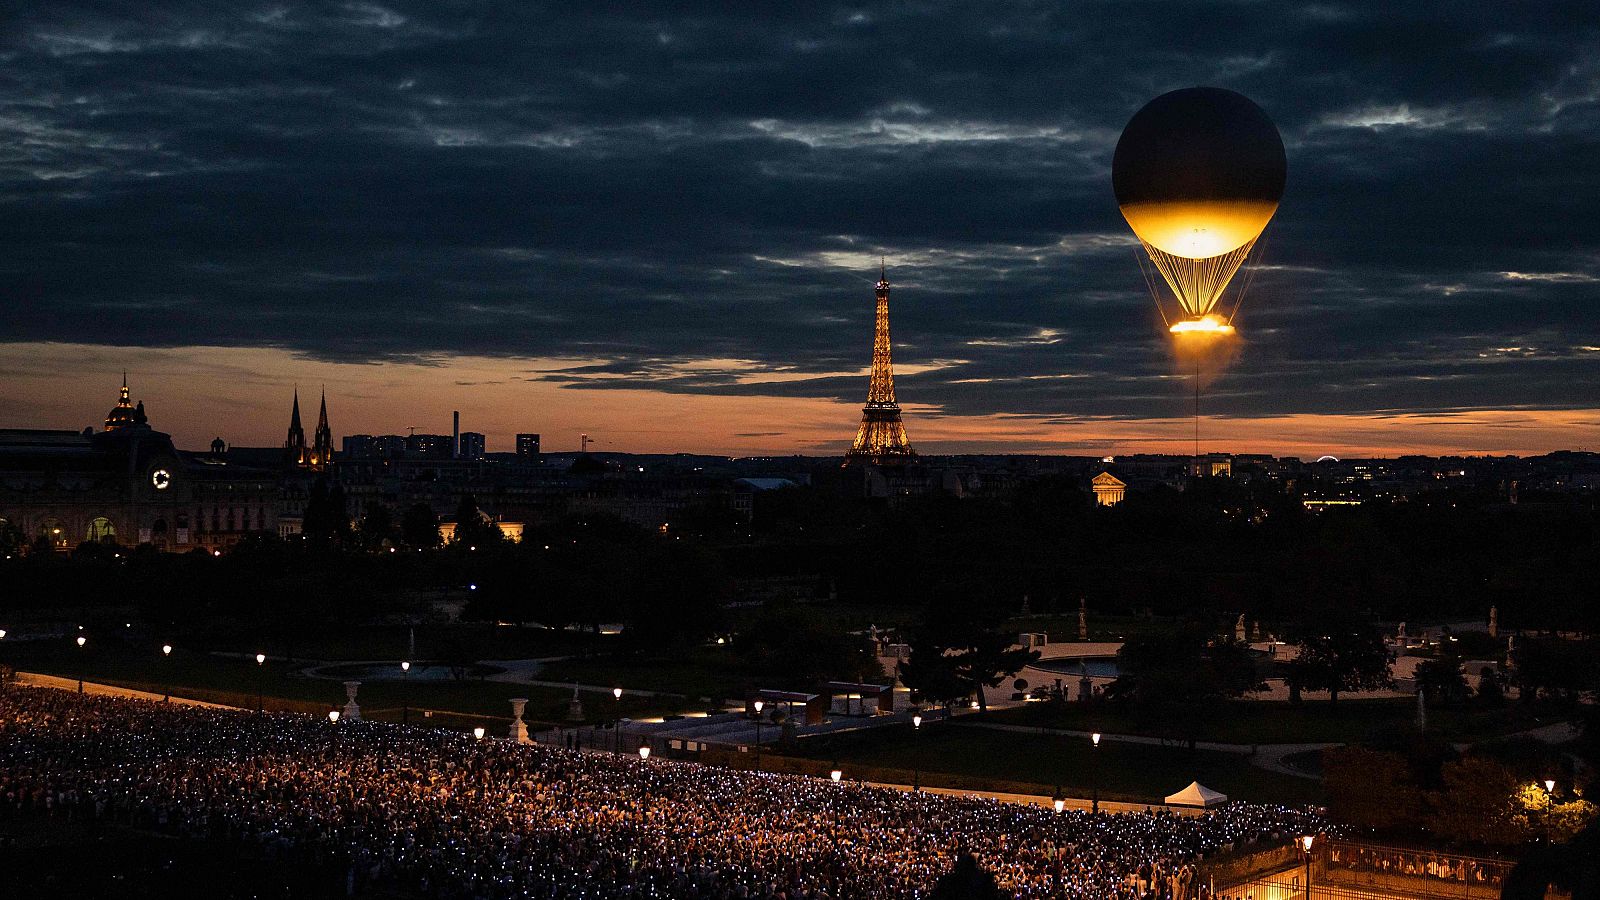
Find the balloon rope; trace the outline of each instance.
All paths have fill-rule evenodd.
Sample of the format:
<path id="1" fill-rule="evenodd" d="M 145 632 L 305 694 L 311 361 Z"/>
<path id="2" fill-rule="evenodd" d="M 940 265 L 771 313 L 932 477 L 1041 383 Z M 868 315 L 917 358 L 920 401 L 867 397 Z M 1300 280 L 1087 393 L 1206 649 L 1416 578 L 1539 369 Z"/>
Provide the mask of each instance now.
<path id="1" fill-rule="evenodd" d="M 1164 326 L 1170 329 L 1171 323 L 1166 313 L 1160 297 L 1159 290 L 1145 263 L 1145 259 L 1141 257 L 1138 251 L 1134 250 L 1136 262 L 1150 294 L 1151 298 L 1163 320 Z"/>

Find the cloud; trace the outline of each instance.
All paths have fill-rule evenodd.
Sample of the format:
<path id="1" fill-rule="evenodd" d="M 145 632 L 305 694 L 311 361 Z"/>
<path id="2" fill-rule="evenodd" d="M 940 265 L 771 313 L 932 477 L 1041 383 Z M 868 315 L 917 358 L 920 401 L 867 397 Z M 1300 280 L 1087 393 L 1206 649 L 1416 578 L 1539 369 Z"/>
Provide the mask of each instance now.
<path id="1" fill-rule="evenodd" d="M 1187 404 L 1109 186 L 1110 154 L 1123 122 L 1151 96 L 1190 83 L 1218 83 L 1253 95 L 1278 121 L 1290 150 L 1290 183 L 1239 319 L 1247 344 L 1206 404 L 1234 417 L 1508 408 L 1566 409 L 1578 402 L 1570 386 L 1600 378 L 1592 322 L 1600 197 L 1600 22 L 1578 6 L 1540 5 L 1509 19 L 1490 10 L 1353 4 L 1179 4 L 1157 16 L 1126 3 L 890 6 L 755 12 L 722 4 L 617 9 L 509 3 L 472 11 L 423 1 L 242 7 L 194 2 L 141 13 L 31 3 L 14 10 L 0 43 L 0 300 L 11 343 L 70 341 L 116 347 L 263 346 L 330 363 L 402 361 L 444 366 L 465 355 L 507 360 L 586 360 L 523 376 L 567 389 L 860 401 L 870 344 L 877 259 L 888 256 L 901 398 L 933 415 L 1063 416 L 1132 420 L 1181 415 Z"/>

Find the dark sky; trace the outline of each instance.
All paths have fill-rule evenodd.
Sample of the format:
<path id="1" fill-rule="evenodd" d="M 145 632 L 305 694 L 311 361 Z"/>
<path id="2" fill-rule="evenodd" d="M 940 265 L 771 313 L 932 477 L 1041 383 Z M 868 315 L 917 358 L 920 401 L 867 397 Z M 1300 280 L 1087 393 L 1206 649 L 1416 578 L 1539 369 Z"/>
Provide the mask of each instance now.
<path id="1" fill-rule="evenodd" d="M 1206 406 L 1240 420 L 1370 422 L 1417 414 L 1550 426 L 1550 445 L 1591 445 L 1600 376 L 1600 17 L 1592 3 L 1051 3 L 759 4 L 428 3 L 0 3 L 0 310 L 5 322 L 0 394 L 36 390 L 26 361 L 54 346 L 267 348 L 299 367 L 373 362 L 438 367 L 445 385 L 456 357 L 505 359 L 507 378 L 535 381 L 576 405 L 598 391 L 771 397 L 862 402 L 877 255 L 889 257 L 901 397 L 925 418 L 991 423 L 988 438 L 1004 443 L 1007 422 L 1073 424 L 1172 419 L 1188 408 L 1109 185 L 1110 154 L 1122 125 L 1147 100 L 1172 88 L 1208 83 L 1247 93 L 1277 121 L 1288 151 L 1289 183 L 1239 323 L 1245 341 Z M 8 411 L 49 417 L 50 397 Z"/>

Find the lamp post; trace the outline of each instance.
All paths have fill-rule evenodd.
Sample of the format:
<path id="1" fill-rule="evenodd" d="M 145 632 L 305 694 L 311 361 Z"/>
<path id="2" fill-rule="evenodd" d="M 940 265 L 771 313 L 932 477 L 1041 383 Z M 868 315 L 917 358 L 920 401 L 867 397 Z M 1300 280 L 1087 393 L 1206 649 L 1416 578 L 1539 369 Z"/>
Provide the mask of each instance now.
<path id="1" fill-rule="evenodd" d="M 255 657 L 258 667 L 256 681 L 257 679 L 258 694 L 257 713 L 263 712 L 264 706 L 264 663 L 266 658 L 264 653 L 258 653 Z"/>
<path id="2" fill-rule="evenodd" d="M 620 728 L 621 719 L 620 712 L 620 701 L 623 694 L 623 689 L 619 686 L 615 686 L 612 691 L 616 708 L 616 714 L 613 721 L 614 739 L 614 754 L 620 754 L 620 739 L 621 735 Z"/>
<path id="3" fill-rule="evenodd" d="M 401 662 L 403 681 L 402 691 L 403 697 L 403 715 L 402 724 L 409 725 L 409 672 L 411 668 L 411 664 L 409 660 Z"/>
<path id="4" fill-rule="evenodd" d="M 753 707 L 755 714 L 756 734 L 756 747 L 755 768 L 757 772 L 761 771 L 761 761 L 762 739 L 761 733 L 763 721 L 762 720 L 762 713 L 764 706 L 764 700 L 758 699 L 753 702 Z"/>
<path id="5" fill-rule="evenodd" d="M 337 710 L 331 710 L 328 714 L 328 718 L 331 723 L 336 724 L 339 720 L 341 713 Z"/>
<path id="6" fill-rule="evenodd" d="M 484 738 L 486 731 L 484 727 L 478 726 L 473 729 L 473 735 L 476 740 L 481 740 Z"/>
<path id="7" fill-rule="evenodd" d="M 840 782 L 842 778 L 842 770 L 837 767 L 837 763 L 830 773 L 830 780 L 836 784 Z"/>
<path id="8" fill-rule="evenodd" d="M 79 676 L 77 690 L 79 694 L 84 694 L 84 654 L 80 652 L 79 659 Z M 80 634 L 76 639 L 76 643 L 80 650 L 85 646 L 87 638 Z"/>
<path id="9" fill-rule="evenodd" d="M 170 702 L 170 670 L 166 679 L 165 678 L 163 702 Z M 169 659 L 173 648 L 171 644 L 163 644 L 162 648 L 163 660 Z"/>
<path id="10" fill-rule="evenodd" d="M 917 751 L 920 740 L 914 736 L 920 733 L 920 727 L 924 718 L 920 712 L 914 712 L 912 718 L 914 741 L 918 743 L 918 747 L 914 747 L 913 752 L 914 775 L 913 780 L 913 791 L 920 791 L 920 755 Z"/>
<path id="11" fill-rule="evenodd" d="M 1096 731 L 1091 737 L 1093 747 L 1092 756 L 1094 760 L 1092 812 L 1097 815 L 1099 811 L 1099 758 L 1097 750 L 1100 744 L 1102 735 Z"/>
<path id="12" fill-rule="evenodd" d="M 1312 851 L 1315 835 L 1304 835 L 1299 840 L 1305 862 L 1305 872 L 1304 885 L 1305 895 L 1309 900 L 1310 896 L 1312 868 Z"/>
<path id="13" fill-rule="evenodd" d="M 646 743 L 641 745 L 638 749 L 639 756 L 641 760 L 648 760 L 651 752 L 650 746 Z"/>

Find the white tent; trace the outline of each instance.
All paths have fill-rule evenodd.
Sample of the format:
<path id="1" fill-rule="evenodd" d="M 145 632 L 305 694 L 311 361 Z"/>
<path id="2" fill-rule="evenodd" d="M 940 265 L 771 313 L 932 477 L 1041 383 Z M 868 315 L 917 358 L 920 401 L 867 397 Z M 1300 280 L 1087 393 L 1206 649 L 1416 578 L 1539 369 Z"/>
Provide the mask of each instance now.
<path id="1" fill-rule="evenodd" d="M 1192 782 L 1189 786 L 1165 798 L 1165 804 L 1171 806 L 1206 808 L 1222 805 L 1228 801 L 1228 796 L 1205 787 L 1196 782 Z"/>

